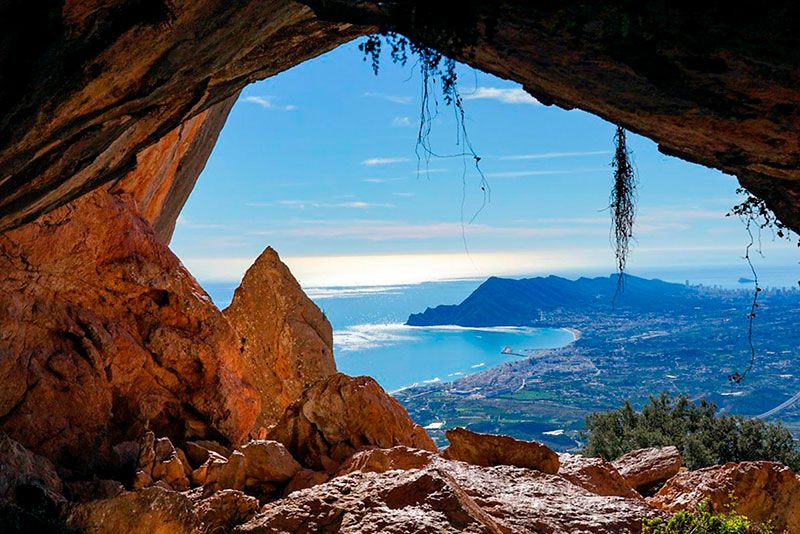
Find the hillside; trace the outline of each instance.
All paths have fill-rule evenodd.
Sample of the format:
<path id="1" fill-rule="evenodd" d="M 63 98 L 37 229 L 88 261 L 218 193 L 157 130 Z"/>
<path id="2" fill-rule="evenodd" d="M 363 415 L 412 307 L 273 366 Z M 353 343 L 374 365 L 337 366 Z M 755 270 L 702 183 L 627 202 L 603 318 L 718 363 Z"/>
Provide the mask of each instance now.
<path id="1" fill-rule="evenodd" d="M 582 277 L 574 281 L 553 275 L 524 279 L 511 279 L 490 277 L 459 305 L 441 305 L 409 316 L 407 324 L 413 326 L 427 326 L 449 324 L 474 327 L 493 326 L 521 326 L 539 323 L 543 314 L 554 311 L 587 311 L 644 310 L 687 309 L 695 306 L 702 297 L 697 289 L 684 285 L 626 275 L 624 290 L 615 297 L 617 286 L 617 275 L 593 278 Z"/>

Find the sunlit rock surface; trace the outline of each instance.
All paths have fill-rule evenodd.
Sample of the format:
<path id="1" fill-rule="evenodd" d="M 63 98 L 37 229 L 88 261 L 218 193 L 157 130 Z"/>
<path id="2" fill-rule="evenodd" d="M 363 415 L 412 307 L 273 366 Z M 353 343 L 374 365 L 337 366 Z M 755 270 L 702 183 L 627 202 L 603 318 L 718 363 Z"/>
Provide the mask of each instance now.
<path id="1" fill-rule="evenodd" d="M 463 428 L 455 428 L 447 431 L 446 436 L 451 445 L 443 451 L 443 457 L 448 459 L 461 461 L 481 466 L 507 465 L 537 470 L 545 473 L 554 474 L 559 471 L 559 458 L 556 453 L 544 445 L 538 442 L 518 440 L 510 437 L 478 433 L 473 432 Z"/>
<path id="2" fill-rule="evenodd" d="M 277 422 L 287 406 L 298 399 L 308 384 L 336 373 L 333 352 L 333 334 L 331 325 L 318 307 L 304 292 L 287 267 L 272 248 L 268 247 L 246 272 L 240 286 L 236 290 L 231 304 L 223 313 L 230 321 L 238 335 L 245 373 L 261 398 L 261 410 L 257 419 L 257 426 L 268 427 Z"/>
<path id="3" fill-rule="evenodd" d="M 180 444 L 185 439 L 212 437 L 239 443 L 253 427 L 259 403 L 254 391 L 243 379 L 238 339 L 229 323 L 171 251 L 156 237 L 151 226 L 137 214 L 136 199 L 124 194 L 116 195 L 100 189 L 19 229 L 0 235 L 0 373 L 4 386 L 0 391 L 0 428 L 28 448 L 62 465 L 80 469 L 108 461 L 113 444 L 139 438 L 147 428 Z"/>
<path id="4" fill-rule="evenodd" d="M 282 500 L 267 505 L 260 514 L 238 528 L 236 532 L 302 532 L 306 531 L 375 533 L 436 532 L 475 532 L 508 533 L 517 532 L 632 533 L 641 531 L 641 517 L 657 515 L 643 500 L 595 495 L 559 477 L 532 470 L 503 466 L 487 468 L 439 459 L 427 467 L 405 471 L 391 470 L 383 473 L 357 472 L 335 478 L 325 484 L 292 494 Z"/>
<path id="5" fill-rule="evenodd" d="M 269 432 L 269 438 L 283 443 L 301 464 L 309 468 L 334 473 L 345 460 L 358 450 L 372 447 L 389 448 L 399 444 L 435 452 L 436 447 L 423 428 L 413 422 L 403 407 L 380 387 L 375 380 L 369 377 L 352 377 L 338 373 L 316 383 L 306 390 L 300 399 L 287 408 L 280 420 Z"/>
<path id="6" fill-rule="evenodd" d="M 659 448 L 648 448 L 631 451 L 611 462 L 623 478 L 626 484 L 641 493 L 648 493 L 652 488 L 656 488 L 678 473 L 683 465 L 681 456 L 677 448 L 673 446 Z"/>
<path id="7" fill-rule="evenodd" d="M 715 510 L 724 511 L 729 508 L 759 524 L 770 523 L 776 532 L 800 533 L 800 478 L 787 467 L 773 462 L 744 462 L 738 464 L 730 463 L 678 474 L 669 480 L 659 492 L 647 501 L 652 505 L 667 512 L 673 512 L 684 509 L 692 509 L 705 499 L 709 499 Z"/>
<path id="8" fill-rule="evenodd" d="M 627 484 L 614 465 L 600 458 L 587 457 L 571 454 L 559 454 L 560 464 L 558 474 L 573 483 L 597 495 L 612 496 L 620 496 L 630 498 L 641 498 L 639 494 Z"/>

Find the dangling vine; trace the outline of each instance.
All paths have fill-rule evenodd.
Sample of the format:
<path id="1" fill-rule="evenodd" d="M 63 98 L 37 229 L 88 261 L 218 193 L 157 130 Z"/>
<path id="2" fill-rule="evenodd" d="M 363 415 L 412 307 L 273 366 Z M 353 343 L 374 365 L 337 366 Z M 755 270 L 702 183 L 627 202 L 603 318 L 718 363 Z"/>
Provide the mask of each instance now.
<path id="1" fill-rule="evenodd" d="M 482 203 L 469 220 L 471 224 L 490 201 L 490 187 L 480 166 L 481 157 L 475 152 L 467 131 L 463 102 L 458 89 L 456 64 L 454 60 L 429 47 L 420 45 L 397 33 L 391 31 L 368 36 L 359 45 L 359 49 L 364 55 L 363 60 L 370 62 L 373 72 L 377 75 L 379 71 L 383 42 L 390 46 L 390 58 L 395 63 L 405 66 L 410 57 L 415 57 L 421 78 L 421 97 L 420 116 L 415 149 L 417 160 L 417 175 L 421 174 L 423 166 L 427 174 L 431 158 L 461 158 L 463 162 L 461 212 L 462 236 L 465 249 L 469 254 L 466 240 L 464 211 L 466 200 L 468 169 L 471 161 L 479 177 L 479 185 L 482 196 Z M 461 147 L 461 151 L 453 154 L 441 154 L 434 151 L 430 139 L 433 121 L 439 116 L 439 92 L 445 105 L 453 109 L 456 125 L 456 145 Z M 437 80 L 441 85 L 438 92 L 436 88 Z"/>
<path id="2" fill-rule="evenodd" d="M 637 183 L 630 152 L 627 147 L 625 130 L 618 125 L 614 138 L 615 148 L 614 157 L 611 164 L 614 174 L 614 181 L 610 199 L 610 208 L 612 216 L 612 238 L 614 249 L 618 276 L 617 281 L 617 289 L 614 296 L 614 301 L 624 289 L 624 281 L 625 271 L 630 250 L 636 211 L 636 193 Z"/>
<path id="3" fill-rule="evenodd" d="M 748 332 L 747 336 L 750 359 L 747 366 L 743 372 L 737 371 L 728 376 L 729 381 L 738 384 L 742 382 L 753 368 L 756 360 L 756 351 L 753 339 L 754 324 L 759 306 L 758 300 L 762 290 L 759 284 L 759 279 L 751 258 L 751 252 L 754 248 L 761 255 L 761 232 L 765 229 L 771 229 L 778 238 L 792 240 L 791 230 L 774 215 L 763 200 L 752 195 L 745 188 L 738 188 L 735 193 L 746 196 L 744 200 L 733 208 L 726 216 L 737 215 L 744 225 L 749 239 L 743 258 L 746 262 L 753 276 L 754 288 L 748 316 Z M 800 246 L 800 239 L 797 244 Z"/>

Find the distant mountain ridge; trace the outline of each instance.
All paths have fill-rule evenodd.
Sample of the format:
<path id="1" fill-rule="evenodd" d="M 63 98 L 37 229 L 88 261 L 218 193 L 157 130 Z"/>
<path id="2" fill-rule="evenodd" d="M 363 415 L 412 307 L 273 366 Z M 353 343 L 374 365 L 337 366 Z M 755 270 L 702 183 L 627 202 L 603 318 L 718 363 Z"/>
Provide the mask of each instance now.
<path id="1" fill-rule="evenodd" d="M 696 289 L 686 285 L 671 283 L 656 279 L 647 279 L 625 274 L 624 291 L 615 296 L 618 278 L 615 274 L 608 277 L 569 279 L 553 276 L 518 279 L 490 277 L 459 305 L 440 305 L 434 308 L 427 308 L 424 312 L 410 315 L 406 324 L 413 326 L 428 326 L 449 324 L 472 327 L 505 326 L 524 326 L 539 323 L 540 314 L 557 310 L 582 312 L 618 309 L 623 310 L 649 310 L 682 309 L 694 306 L 701 297 Z"/>

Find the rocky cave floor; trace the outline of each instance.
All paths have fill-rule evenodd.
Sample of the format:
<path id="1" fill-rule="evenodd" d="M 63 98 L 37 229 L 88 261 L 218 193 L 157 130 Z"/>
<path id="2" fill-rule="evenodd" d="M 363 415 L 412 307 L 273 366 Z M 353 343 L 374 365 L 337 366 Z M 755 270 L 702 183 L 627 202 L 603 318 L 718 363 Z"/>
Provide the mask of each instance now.
<path id="1" fill-rule="evenodd" d="M 385 409 L 399 409 L 372 380 L 336 374 L 324 383 L 313 386 L 295 408 L 266 439 L 254 439 L 235 449 L 210 440 L 187 441 L 182 449 L 148 431 L 138 442 L 121 442 L 114 449 L 121 477 L 72 480 L 69 473 L 4 435 L 0 441 L 0 481 L 7 532 L 117 532 L 135 533 L 258 532 L 528 532 L 613 533 L 640 532 L 643 517 L 667 517 L 670 512 L 693 507 L 707 497 L 720 510 L 735 499 L 737 510 L 758 522 L 771 524 L 780 532 L 798 532 L 800 513 L 800 479 L 783 465 L 767 462 L 744 462 L 687 472 L 675 447 L 635 450 L 614 462 L 568 454 L 557 454 L 541 444 L 455 429 L 448 432 L 450 446 L 439 453 L 413 426 L 392 429 L 394 442 L 384 441 L 385 435 L 370 444 L 364 433 L 337 425 L 338 420 L 378 423 L 374 416 L 402 417 Z M 323 413 L 338 400 L 351 401 L 367 410 L 355 413 Z M 339 449 L 351 450 L 354 442 L 364 443 L 353 455 L 341 455 Z"/>

